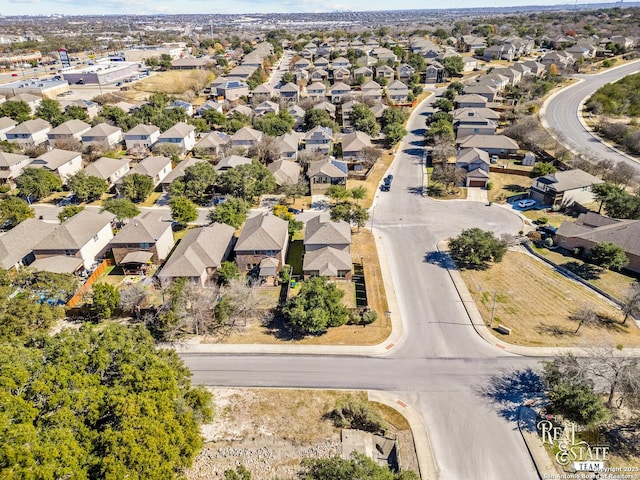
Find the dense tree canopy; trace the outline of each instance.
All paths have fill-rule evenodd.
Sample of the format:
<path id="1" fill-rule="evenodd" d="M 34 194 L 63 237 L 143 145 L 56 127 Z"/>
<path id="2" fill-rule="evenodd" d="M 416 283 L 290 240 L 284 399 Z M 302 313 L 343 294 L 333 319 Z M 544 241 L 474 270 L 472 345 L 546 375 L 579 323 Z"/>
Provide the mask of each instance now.
<path id="1" fill-rule="evenodd" d="M 99 177 L 88 175 L 83 171 L 80 171 L 68 178 L 67 183 L 70 190 L 75 193 L 76 196 L 81 202 L 97 200 L 104 193 L 108 191 L 109 185 L 107 181 Z"/>
<path id="2" fill-rule="evenodd" d="M 248 202 L 240 198 L 228 198 L 225 202 L 217 205 L 215 209 L 210 211 L 207 219 L 213 223 L 222 223 L 237 228 L 245 222 L 250 206 Z"/>
<path id="3" fill-rule="evenodd" d="M 484 231 L 479 228 L 470 228 L 462 231 L 458 237 L 454 238 L 449 241 L 449 247 L 451 256 L 456 263 L 461 268 L 479 269 L 486 268 L 489 262 L 500 262 L 503 258 L 507 250 L 507 245 L 506 241 L 499 240 L 494 236 L 492 232 Z"/>
<path id="4" fill-rule="evenodd" d="M 640 73 L 625 77 L 614 83 L 606 84 L 593 94 L 586 104 L 586 108 L 599 113 L 603 113 L 609 115 L 636 117 L 640 115 Z"/>
<path id="5" fill-rule="evenodd" d="M 108 211 L 116 216 L 119 221 L 132 218 L 140 214 L 140 210 L 134 203 L 129 200 L 124 198 L 120 199 L 114 198 L 104 200 L 102 209 Z"/>
<path id="6" fill-rule="evenodd" d="M 143 202 L 153 190 L 154 188 L 153 180 L 146 175 L 138 173 L 133 173 L 125 176 L 122 180 L 121 192 L 123 197 L 135 203 Z"/>
<path id="7" fill-rule="evenodd" d="M 13 196 L 8 196 L 1 200 L 0 201 L 0 221 L 4 222 L 8 222 L 9 226 L 13 227 L 28 218 L 33 218 L 35 215 L 34 209 L 25 201 L 20 198 Z"/>
<path id="8" fill-rule="evenodd" d="M 203 389 L 191 387 L 188 371 L 173 351 L 157 349 L 145 328 L 111 325 L 100 329 L 83 327 L 80 331 L 66 330 L 54 336 L 42 335 L 32 340 L 5 345 L 0 352 L 0 392 L 3 420 L 0 424 L 0 439 L 3 474 L 9 478 L 92 478 L 167 479 L 180 478 L 181 469 L 190 466 L 202 443 L 198 423 L 212 418 L 211 395 Z"/>
<path id="9" fill-rule="evenodd" d="M 227 170 L 221 173 L 218 178 L 217 184 L 222 192 L 230 194 L 251 202 L 254 198 L 264 194 L 274 193 L 278 187 L 272 174 L 265 166 L 254 160 L 251 164 L 241 165 L 235 168 Z"/>
<path id="10" fill-rule="evenodd" d="M 208 162 L 199 162 L 186 168 L 183 176 L 172 183 L 170 188 L 172 195 L 182 195 L 199 205 L 205 205 L 209 203 L 214 192 L 214 187 L 217 177 L 216 172 L 212 165 Z"/>
<path id="11" fill-rule="evenodd" d="M 195 204 L 185 196 L 172 196 L 169 202 L 169 204 L 171 211 L 171 215 L 174 221 L 183 228 L 190 222 L 192 222 L 197 219 L 198 214 Z"/>
<path id="12" fill-rule="evenodd" d="M 22 174 L 16 178 L 16 184 L 19 190 L 21 196 L 28 198 L 36 201 L 48 196 L 53 192 L 58 190 L 62 187 L 62 183 L 59 177 L 54 173 L 48 170 L 41 168 L 25 168 Z"/>

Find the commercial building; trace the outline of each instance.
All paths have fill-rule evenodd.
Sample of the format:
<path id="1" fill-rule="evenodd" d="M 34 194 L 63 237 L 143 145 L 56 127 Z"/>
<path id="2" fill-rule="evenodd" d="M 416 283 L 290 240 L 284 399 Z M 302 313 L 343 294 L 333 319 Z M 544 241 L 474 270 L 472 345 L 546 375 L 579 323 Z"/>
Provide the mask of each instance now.
<path id="1" fill-rule="evenodd" d="M 140 63 L 116 61 L 117 62 L 102 62 L 79 69 L 75 69 L 63 71 L 62 76 L 69 84 L 96 84 L 103 85 L 119 81 L 138 74 L 140 66 Z"/>

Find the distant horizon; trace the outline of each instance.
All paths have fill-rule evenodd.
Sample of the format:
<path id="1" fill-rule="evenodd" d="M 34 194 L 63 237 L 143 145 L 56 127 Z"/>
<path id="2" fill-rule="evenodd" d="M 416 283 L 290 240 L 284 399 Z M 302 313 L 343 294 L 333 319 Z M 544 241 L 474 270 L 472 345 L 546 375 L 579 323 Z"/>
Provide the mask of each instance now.
<path id="1" fill-rule="evenodd" d="M 6 16 L 30 16 L 34 17 L 55 15 L 76 16 L 159 15 L 201 14 L 208 15 L 223 14 L 227 15 L 328 13 L 339 12 L 362 12 L 424 10 L 459 10 L 489 8 L 493 9 L 508 8 L 565 7 L 588 7 L 592 5 L 619 5 L 623 6 L 638 5 L 638 2 L 623 3 L 619 1 L 613 2 L 592 1 L 582 2 L 559 2 L 555 0 L 538 1 L 522 0 L 514 2 L 509 0 L 498 0 L 491 5 L 486 5 L 487 0 L 463 0 L 454 7 L 434 5 L 426 6 L 422 0 L 402 0 L 393 5 L 397 8 L 390 9 L 388 0 L 368 0 L 366 10 L 362 10 L 362 2 L 354 0 L 338 0 L 334 3 L 321 0 L 240 0 L 229 2 L 198 0 L 185 0 L 179 3 L 169 0 L 106 0 L 97 4 L 94 0 L 9 0 L 0 10 L 0 14 Z M 35 8 L 41 11 L 34 12 Z"/>

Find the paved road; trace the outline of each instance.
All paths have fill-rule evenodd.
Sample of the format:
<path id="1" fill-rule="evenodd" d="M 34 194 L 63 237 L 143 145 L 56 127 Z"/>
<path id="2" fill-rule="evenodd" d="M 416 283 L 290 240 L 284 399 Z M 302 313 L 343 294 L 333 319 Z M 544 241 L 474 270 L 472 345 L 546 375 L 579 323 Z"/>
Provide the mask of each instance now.
<path id="1" fill-rule="evenodd" d="M 399 148 L 399 153 L 390 171 L 394 176 L 392 191 L 378 194 L 372 209 L 373 232 L 383 244 L 404 323 L 405 338 L 384 357 L 274 355 L 258 356 L 183 354 L 186 365 L 192 370 L 194 381 L 210 385 L 239 386 L 372 389 L 393 392 L 420 412 L 427 426 L 441 480 L 503 480 L 536 478 L 534 468 L 512 418 L 497 412 L 494 404 L 480 393 L 494 375 L 502 375 L 506 371 L 537 366 L 537 360 L 509 355 L 483 341 L 475 332 L 436 250 L 437 241 L 458 233 L 463 228 L 474 226 L 493 229 L 497 233 L 516 232 L 522 228 L 521 219 L 508 210 L 483 203 L 457 201 L 446 202 L 423 198 L 419 195 L 424 118 L 421 113 L 434 100 L 433 96 L 417 108 L 408 125 L 409 133 Z M 506 397 L 515 392 L 505 392 Z"/>
<path id="2" fill-rule="evenodd" d="M 545 127 L 555 132 L 561 132 L 559 139 L 566 147 L 577 153 L 585 153 L 589 156 L 596 159 L 609 159 L 616 163 L 622 162 L 633 166 L 640 174 L 640 164 L 626 155 L 601 142 L 580 122 L 579 111 L 581 103 L 598 89 L 607 83 L 613 82 L 623 77 L 640 71 L 640 60 L 639 60 L 593 75 L 573 75 L 581 81 L 550 97 L 541 112 L 542 123 Z"/>

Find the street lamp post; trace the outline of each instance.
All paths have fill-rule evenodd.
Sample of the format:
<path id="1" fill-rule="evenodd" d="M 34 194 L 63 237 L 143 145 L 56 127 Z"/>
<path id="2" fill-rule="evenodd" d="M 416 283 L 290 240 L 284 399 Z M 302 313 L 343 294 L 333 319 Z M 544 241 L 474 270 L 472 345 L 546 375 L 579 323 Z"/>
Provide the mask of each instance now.
<path id="1" fill-rule="evenodd" d="M 490 325 L 488 326 L 492 327 L 493 325 L 494 318 L 495 314 L 496 303 L 497 299 L 497 292 L 494 293 L 493 303 L 490 321 Z"/>

